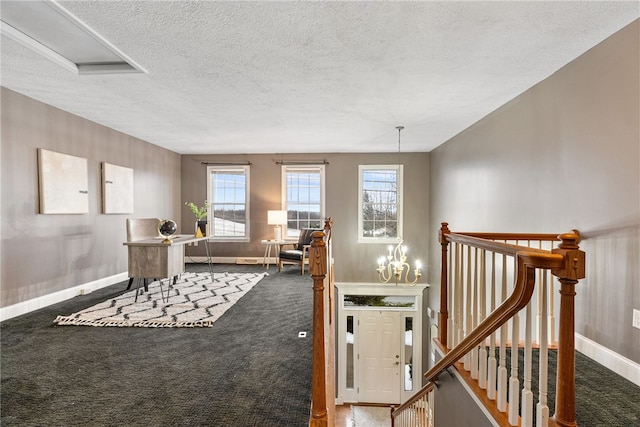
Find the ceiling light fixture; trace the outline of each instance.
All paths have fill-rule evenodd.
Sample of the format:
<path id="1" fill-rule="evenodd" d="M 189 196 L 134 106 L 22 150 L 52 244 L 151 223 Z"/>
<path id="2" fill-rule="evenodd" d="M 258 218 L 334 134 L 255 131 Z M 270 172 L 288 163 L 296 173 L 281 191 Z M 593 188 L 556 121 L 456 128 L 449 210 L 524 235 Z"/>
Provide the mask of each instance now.
<path id="1" fill-rule="evenodd" d="M 105 39 L 57 3 L 50 0 L 41 0 L 37 1 L 2 1 L 1 34 L 6 36 L 77 74 L 144 73 L 148 72 L 128 57 Z"/>
<path id="2" fill-rule="evenodd" d="M 404 126 L 397 126 L 396 128 L 398 131 L 398 153 L 400 156 L 401 148 L 401 132 L 404 128 Z"/>
<path id="3" fill-rule="evenodd" d="M 417 283 L 422 274 L 422 266 L 420 261 L 415 261 L 415 265 L 413 271 L 413 278 L 410 279 L 411 269 L 407 261 L 407 248 L 403 243 L 402 236 L 398 236 L 400 240 L 396 246 L 388 245 L 388 255 L 379 257 L 377 270 L 380 282 L 387 283 L 394 278 L 396 286 L 402 282 L 413 287 Z M 401 132 L 405 126 L 397 126 L 398 134 L 398 167 L 400 167 L 401 141 Z"/>

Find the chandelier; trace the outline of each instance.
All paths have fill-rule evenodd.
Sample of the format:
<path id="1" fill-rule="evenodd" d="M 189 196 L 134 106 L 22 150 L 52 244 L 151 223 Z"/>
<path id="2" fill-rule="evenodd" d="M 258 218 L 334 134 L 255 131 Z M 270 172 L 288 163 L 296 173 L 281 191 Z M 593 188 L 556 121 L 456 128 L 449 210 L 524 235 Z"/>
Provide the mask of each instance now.
<path id="1" fill-rule="evenodd" d="M 407 261 L 407 248 L 403 243 L 402 237 L 399 242 L 395 247 L 388 245 L 388 255 L 379 257 L 377 270 L 380 282 L 385 283 L 395 280 L 396 286 L 401 282 L 408 285 L 415 285 L 418 281 L 422 274 L 420 261 L 416 261 L 412 280 L 410 277 L 412 271 Z M 400 155 L 401 151 L 400 138 L 400 134 L 405 126 L 397 126 L 398 134 L 398 165 L 400 165 Z"/>
<path id="2" fill-rule="evenodd" d="M 380 282 L 387 283 L 393 279 L 395 280 L 396 286 L 401 282 L 408 285 L 415 285 L 418 281 L 422 274 L 420 261 L 416 261 L 413 271 L 413 279 L 410 279 L 411 274 L 411 270 L 410 266 L 407 262 L 407 249 L 402 240 L 394 247 L 391 245 L 388 246 L 388 255 L 379 257 L 377 270 Z"/>

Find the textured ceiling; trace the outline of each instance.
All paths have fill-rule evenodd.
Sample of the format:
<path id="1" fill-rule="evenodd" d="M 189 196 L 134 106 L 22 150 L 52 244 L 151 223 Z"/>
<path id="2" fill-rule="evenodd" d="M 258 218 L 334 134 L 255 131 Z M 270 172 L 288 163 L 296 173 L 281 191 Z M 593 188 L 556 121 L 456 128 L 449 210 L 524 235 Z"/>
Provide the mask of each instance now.
<path id="1" fill-rule="evenodd" d="M 397 125 L 404 125 L 401 151 L 429 151 L 542 80 L 640 16 L 640 3 L 608 1 L 482 2 L 331 2 L 93 1 L 59 1 L 61 5 L 147 70 L 149 74 L 77 75 L 6 37 L 1 37 L 1 85 L 77 115 L 176 152 L 186 154 L 211 153 L 389 152 L 397 150 Z"/>

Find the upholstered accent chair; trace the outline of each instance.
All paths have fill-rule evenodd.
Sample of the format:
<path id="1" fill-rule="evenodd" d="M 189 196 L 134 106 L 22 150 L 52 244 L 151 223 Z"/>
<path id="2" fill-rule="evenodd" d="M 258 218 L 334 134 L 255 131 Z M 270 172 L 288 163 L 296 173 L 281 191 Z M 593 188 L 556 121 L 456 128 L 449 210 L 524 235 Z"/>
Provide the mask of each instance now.
<path id="1" fill-rule="evenodd" d="M 126 224 L 127 242 L 150 239 L 160 236 L 158 229 L 158 226 L 161 220 L 158 218 L 126 218 Z M 127 289 L 128 291 L 131 287 L 134 279 L 130 277 Z M 144 283 L 145 290 L 148 290 L 147 283 L 145 277 Z"/>
<path id="2" fill-rule="evenodd" d="M 308 257 L 308 253 L 312 240 L 312 234 L 316 231 L 323 231 L 322 229 L 308 228 L 300 231 L 298 242 L 284 243 L 280 247 L 278 266 L 278 270 L 281 271 L 284 263 L 288 263 L 299 264 L 301 267 L 301 275 L 304 275 L 305 271 L 305 265 L 309 262 Z"/>

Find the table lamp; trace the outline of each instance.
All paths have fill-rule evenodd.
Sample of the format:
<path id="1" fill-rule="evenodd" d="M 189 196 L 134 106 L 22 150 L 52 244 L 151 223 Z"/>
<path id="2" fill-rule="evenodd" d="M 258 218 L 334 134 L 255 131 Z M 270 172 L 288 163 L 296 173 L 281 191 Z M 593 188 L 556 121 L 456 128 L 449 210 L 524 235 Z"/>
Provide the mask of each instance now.
<path id="1" fill-rule="evenodd" d="M 287 211 L 281 210 L 268 210 L 268 225 L 274 225 L 274 240 L 282 240 L 282 225 L 286 224 L 287 220 Z"/>

